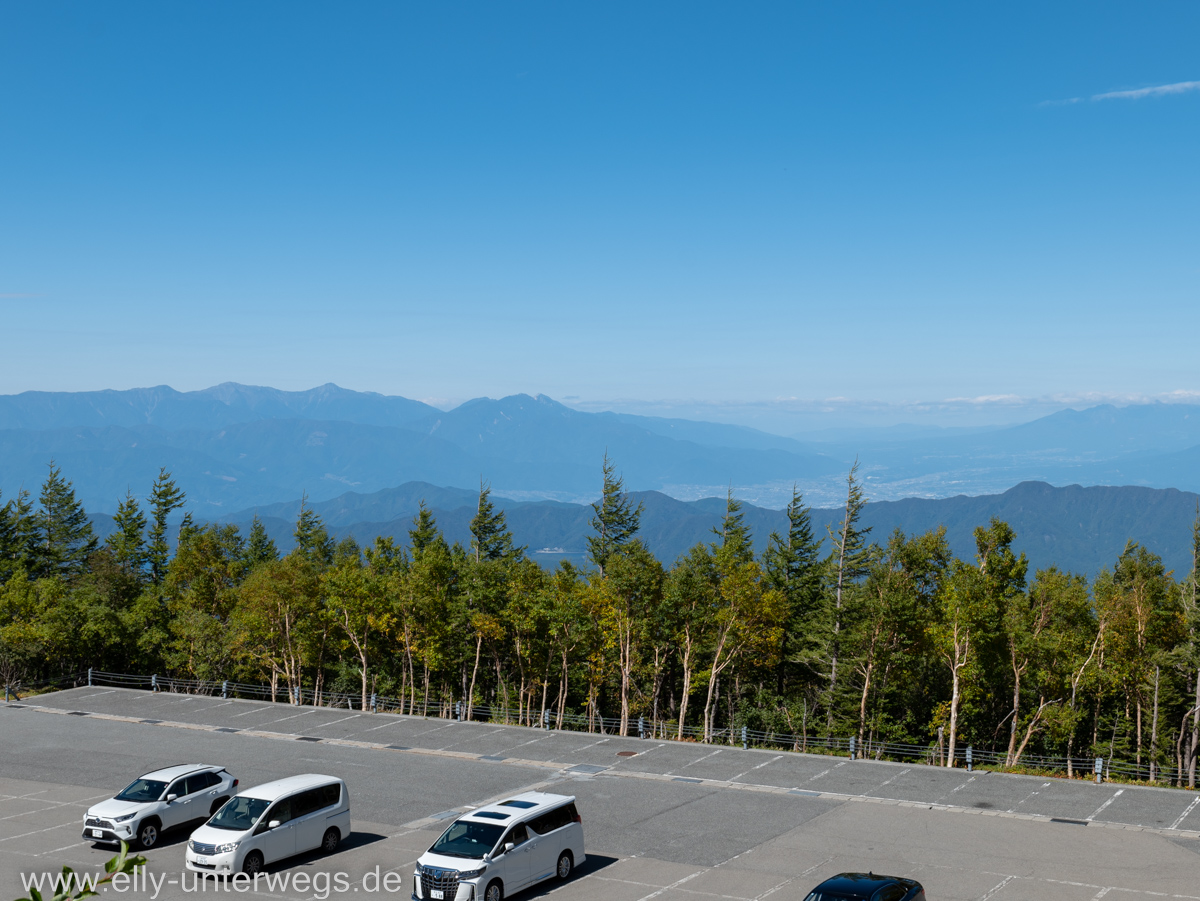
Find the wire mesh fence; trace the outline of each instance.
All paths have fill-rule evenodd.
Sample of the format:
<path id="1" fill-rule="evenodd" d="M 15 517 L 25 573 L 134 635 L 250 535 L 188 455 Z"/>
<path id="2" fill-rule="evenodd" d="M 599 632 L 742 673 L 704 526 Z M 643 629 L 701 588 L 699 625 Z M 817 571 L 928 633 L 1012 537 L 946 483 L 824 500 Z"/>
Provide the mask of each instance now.
<path id="1" fill-rule="evenodd" d="M 287 685 L 198 680 L 168 676 L 128 674 L 89 670 L 24 685 L 6 686 L 5 700 L 36 691 L 90 685 L 242 699 L 307 706 L 503 724 L 552 730 L 590 732 L 661 740 L 698 742 L 931 765 L 1012 769 L 1007 750 L 956 745 L 952 755 L 945 742 L 933 741 L 925 745 L 837 736 L 784 733 L 752 729 L 735 724 L 709 729 L 668 720 L 633 717 L 622 724 L 621 718 L 543 707 L 512 708 L 488 704 L 417 696 L 395 697 L 369 693 L 364 706 L 362 694 Z M 1015 763 L 1021 770 L 1093 777 L 1099 767 L 1104 778 L 1162 783 L 1183 782 L 1183 773 L 1144 763 L 1087 757 L 1058 757 L 1024 753 Z"/>

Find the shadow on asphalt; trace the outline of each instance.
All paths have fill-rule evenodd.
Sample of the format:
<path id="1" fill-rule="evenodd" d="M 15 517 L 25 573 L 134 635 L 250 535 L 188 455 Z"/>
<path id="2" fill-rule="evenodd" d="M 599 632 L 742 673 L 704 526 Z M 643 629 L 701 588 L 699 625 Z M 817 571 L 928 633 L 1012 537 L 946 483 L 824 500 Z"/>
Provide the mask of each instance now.
<path id="1" fill-rule="evenodd" d="M 573 880 L 584 877 L 602 870 L 618 862 L 619 858 L 588 853 L 585 863 L 574 870 L 569 880 Z M 535 899 L 548 895 L 562 885 L 557 879 L 551 878 L 527 890 L 517 893 L 523 899 Z"/>

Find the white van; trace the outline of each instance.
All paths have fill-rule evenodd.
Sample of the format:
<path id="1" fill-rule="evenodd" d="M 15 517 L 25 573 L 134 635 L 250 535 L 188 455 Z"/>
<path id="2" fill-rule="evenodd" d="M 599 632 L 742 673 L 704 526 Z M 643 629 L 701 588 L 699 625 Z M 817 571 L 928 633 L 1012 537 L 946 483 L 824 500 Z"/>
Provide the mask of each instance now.
<path id="1" fill-rule="evenodd" d="M 575 867 L 586 861 L 583 832 L 574 797 L 537 792 L 526 792 L 504 801 L 477 809 L 457 819 L 416 863 L 412 898 L 416 901 L 496 901 L 552 876 L 564 881 Z"/>
<path id="2" fill-rule="evenodd" d="M 185 856 L 187 868 L 198 872 L 225 875 L 242 872 L 252 875 L 262 870 L 265 864 L 319 848 L 325 853 L 332 853 L 351 833 L 348 794 L 343 780 L 331 776 L 308 774 L 283 779 L 251 788 L 230 799 L 221 809 L 191 835 Z"/>

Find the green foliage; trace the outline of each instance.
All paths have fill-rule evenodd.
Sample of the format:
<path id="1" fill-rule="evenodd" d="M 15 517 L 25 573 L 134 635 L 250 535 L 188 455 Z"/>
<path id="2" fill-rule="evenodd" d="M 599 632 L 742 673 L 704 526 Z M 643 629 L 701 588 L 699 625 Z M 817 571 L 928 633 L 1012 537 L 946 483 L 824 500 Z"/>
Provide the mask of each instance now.
<path id="1" fill-rule="evenodd" d="M 166 568 L 170 555 L 167 520 L 174 511 L 183 507 L 186 501 L 186 494 L 179 489 L 166 468 L 160 468 L 160 472 L 152 486 L 150 502 L 152 524 L 150 529 L 148 554 L 151 580 L 154 585 L 161 585 L 166 573 Z"/>
<path id="2" fill-rule="evenodd" d="M 481 483 L 477 512 L 470 522 L 470 530 L 472 537 L 471 548 L 476 562 L 505 560 L 515 562 L 523 556 L 525 547 L 516 547 L 506 523 L 504 511 L 496 509 L 490 498 L 490 486 Z"/>
<path id="3" fill-rule="evenodd" d="M 603 484 L 601 500 L 592 505 L 594 516 L 588 521 L 597 534 L 588 537 L 587 542 L 590 558 L 602 574 L 611 557 L 634 539 L 640 527 L 640 519 L 645 507 L 639 502 L 635 508 L 632 501 L 625 493 L 623 479 L 615 476 L 615 465 L 609 458 L 606 451 L 602 465 Z"/>
<path id="4" fill-rule="evenodd" d="M 367 705 L 372 692 L 389 693 L 417 711 L 445 701 L 465 701 L 470 715 L 527 723 L 583 710 L 593 726 L 616 713 L 622 733 L 644 716 L 658 735 L 698 734 L 723 742 L 741 725 L 798 734 L 798 746 L 821 734 L 928 745 L 943 727 L 947 744 L 992 748 L 1020 769 L 1035 755 L 1096 755 L 1141 763 L 1158 780 L 1192 783 L 1200 742 L 1200 510 L 1192 534 L 1197 564 L 1179 581 L 1154 554 L 1134 542 L 1092 582 L 1048 566 L 1029 579 L 1026 558 L 1014 552 L 1015 530 L 998 519 L 976 529 L 973 560 L 954 559 L 943 528 L 910 536 L 898 530 L 876 545 L 859 522 L 865 494 L 852 468 L 841 522 L 824 551 L 798 491 L 788 506 L 788 534 L 772 534 L 760 558 L 731 491 L 717 533 L 665 568 L 634 535 L 637 515 L 605 459 L 606 493 L 596 507 L 595 569 L 583 574 L 568 563 L 549 573 L 523 554 L 482 484 L 469 548 L 449 546 L 423 503 L 409 530 L 409 550 L 384 536 L 363 549 L 350 537 L 336 543 L 305 502 L 296 523 L 297 549 L 281 559 L 257 520 L 246 539 L 231 525 L 198 525 L 185 513 L 174 557 L 167 554 L 165 519 L 184 495 L 161 471 L 147 518 L 131 494 L 119 505 L 116 533 L 97 549 L 81 526 L 72 490 L 55 467 L 36 514 L 24 493 L 0 507 L 0 675 L 6 683 L 48 678 L 92 667 L 210 679 L 269 680 L 278 696 L 303 688 L 306 699 L 334 690 L 353 694 L 354 707 Z"/>
<path id="5" fill-rule="evenodd" d="M 269 536 L 257 515 L 255 515 L 252 523 L 250 532 L 246 542 L 243 560 L 247 568 L 253 568 L 259 565 L 279 558 L 278 550 L 274 542 Z"/>
<path id="6" fill-rule="evenodd" d="M 146 543 L 146 518 L 132 494 L 127 492 L 126 498 L 121 502 L 113 518 L 116 529 L 106 540 L 105 545 L 112 555 L 117 565 L 126 575 L 139 580 L 144 576 L 149 560 L 149 553 Z"/>
<path id="7" fill-rule="evenodd" d="M 40 577 L 58 576 L 70 578 L 83 572 L 88 557 L 96 550 L 98 543 L 83 507 L 76 499 L 72 484 L 63 478 L 60 469 L 51 462 L 47 479 L 42 486 L 39 500 L 40 507 L 35 520 L 37 542 L 32 566 L 34 574 Z"/>
<path id="8" fill-rule="evenodd" d="M 295 548 L 292 552 L 319 569 L 332 564 L 335 548 L 335 542 L 330 536 L 320 516 L 311 508 L 307 506 L 307 494 L 302 498 L 301 506 L 293 536 L 295 541 Z"/>
<path id="9" fill-rule="evenodd" d="M 17 901 L 81 901 L 107 891 L 107 886 L 118 876 L 131 876 L 139 866 L 145 868 L 146 858 L 140 855 L 129 856 L 129 848 L 125 842 L 121 842 L 119 854 L 105 863 L 105 876 L 95 879 L 85 879 L 76 874 L 73 869 L 64 866 L 55 883 L 55 890 L 53 896 L 45 897 L 36 889 L 30 889 L 30 896 Z"/>

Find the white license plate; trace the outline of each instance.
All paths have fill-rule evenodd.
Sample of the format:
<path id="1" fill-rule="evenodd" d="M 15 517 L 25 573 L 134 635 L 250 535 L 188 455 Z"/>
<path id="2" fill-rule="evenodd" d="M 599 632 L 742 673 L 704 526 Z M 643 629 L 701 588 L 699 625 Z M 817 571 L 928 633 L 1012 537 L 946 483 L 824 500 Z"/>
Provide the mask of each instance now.
<path id="1" fill-rule="evenodd" d="M 94 829 L 90 831 L 94 837 L 103 837 L 103 831 L 99 829 Z"/>
<path id="2" fill-rule="evenodd" d="M 440 890 L 430 890 L 431 898 L 435 901 L 442 901 L 444 898 L 444 891 Z"/>
<path id="3" fill-rule="evenodd" d="M 208 865 L 208 857 L 196 857 L 196 863 L 200 865 Z"/>

